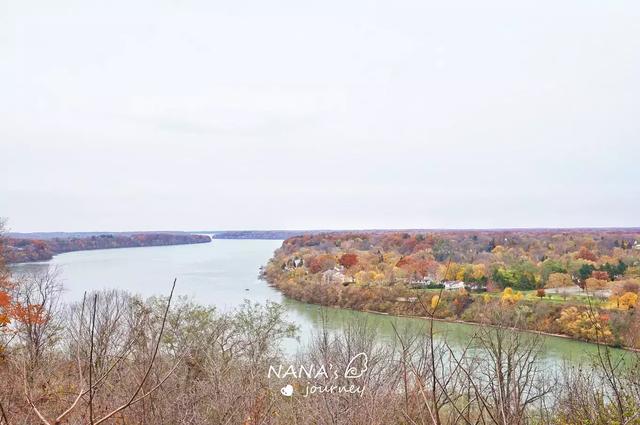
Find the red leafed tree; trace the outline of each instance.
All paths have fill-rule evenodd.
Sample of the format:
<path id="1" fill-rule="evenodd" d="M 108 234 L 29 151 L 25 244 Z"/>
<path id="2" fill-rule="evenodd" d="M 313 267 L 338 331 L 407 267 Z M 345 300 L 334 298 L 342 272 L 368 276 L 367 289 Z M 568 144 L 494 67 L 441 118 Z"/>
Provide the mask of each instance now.
<path id="1" fill-rule="evenodd" d="M 339 262 L 341 265 L 347 268 L 350 268 L 354 266 L 358 263 L 358 257 L 356 254 L 350 253 L 345 253 L 340 257 Z"/>
<path id="2" fill-rule="evenodd" d="M 592 277 L 599 280 L 605 280 L 605 281 L 609 280 L 609 274 L 605 271 L 600 271 L 594 270 L 592 273 Z"/>
<path id="3" fill-rule="evenodd" d="M 315 274 L 316 273 L 324 271 L 331 269 L 336 266 L 336 262 L 335 257 L 327 254 L 323 254 L 311 258 L 305 262 L 310 272 Z"/>
<path id="4" fill-rule="evenodd" d="M 310 272 L 315 274 L 316 273 L 320 272 L 322 270 L 322 266 L 320 261 L 318 257 L 316 256 L 317 257 L 313 257 L 306 262 L 306 264 Z"/>

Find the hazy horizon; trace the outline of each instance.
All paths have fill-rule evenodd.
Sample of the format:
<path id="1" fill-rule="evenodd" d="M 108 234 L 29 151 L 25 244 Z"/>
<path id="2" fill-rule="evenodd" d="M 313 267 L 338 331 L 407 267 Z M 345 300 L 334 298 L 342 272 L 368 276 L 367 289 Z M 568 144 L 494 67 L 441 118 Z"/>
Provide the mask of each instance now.
<path id="1" fill-rule="evenodd" d="M 66 234 L 105 234 L 134 233 L 138 232 L 143 233 L 168 233 L 172 232 L 181 233 L 208 233 L 223 232 L 227 233 L 232 232 L 285 232 L 289 233 L 298 232 L 375 232 L 379 231 L 384 232 L 427 232 L 468 231 L 488 232 L 507 231 L 546 231 L 550 230 L 567 231 L 596 230 L 604 231 L 609 230 L 639 230 L 640 226 L 629 226 L 607 227 L 599 226 L 601 227 L 523 227 L 501 228 L 362 228 L 290 229 L 192 229 L 183 230 L 171 229 L 161 229 L 139 230 L 134 229 L 124 230 L 97 230 L 61 231 L 14 231 L 11 229 L 7 229 L 7 235 Z"/>
<path id="2" fill-rule="evenodd" d="M 357 0 L 310 3 L 287 0 L 276 4 L 261 2 L 150 1 L 105 3 L 71 0 L 57 2 L 0 0 L 0 214 L 13 232 L 189 230 L 194 229 L 321 229 L 566 228 L 639 226 L 640 182 L 640 2 L 624 1 L 613 3 L 490 0 L 481 4 L 468 0 L 448 2 L 405 0 L 386 4 Z"/>

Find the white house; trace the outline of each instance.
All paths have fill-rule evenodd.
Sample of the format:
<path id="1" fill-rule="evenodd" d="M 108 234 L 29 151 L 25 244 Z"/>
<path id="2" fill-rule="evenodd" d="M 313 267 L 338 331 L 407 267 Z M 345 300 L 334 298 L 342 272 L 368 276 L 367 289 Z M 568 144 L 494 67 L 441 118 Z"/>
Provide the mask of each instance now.
<path id="1" fill-rule="evenodd" d="M 453 290 L 458 289 L 465 288 L 465 283 L 462 281 L 447 281 L 443 282 L 444 285 L 446 290 Z"/>

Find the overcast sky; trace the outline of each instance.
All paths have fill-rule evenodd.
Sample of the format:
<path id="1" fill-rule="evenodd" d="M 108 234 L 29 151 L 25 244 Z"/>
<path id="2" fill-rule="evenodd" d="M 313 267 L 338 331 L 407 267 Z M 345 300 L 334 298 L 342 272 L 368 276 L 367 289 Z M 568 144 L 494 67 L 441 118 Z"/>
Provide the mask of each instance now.
<path id="1" fill-rule="evenodd" d="M 176 1 L 0 0 L 0 211 L 13 231 L 42 231 L 244 229 L 436 228 L 640 226 L 640 7 L 640 1 L 454 1 L 404 0 Z"/>

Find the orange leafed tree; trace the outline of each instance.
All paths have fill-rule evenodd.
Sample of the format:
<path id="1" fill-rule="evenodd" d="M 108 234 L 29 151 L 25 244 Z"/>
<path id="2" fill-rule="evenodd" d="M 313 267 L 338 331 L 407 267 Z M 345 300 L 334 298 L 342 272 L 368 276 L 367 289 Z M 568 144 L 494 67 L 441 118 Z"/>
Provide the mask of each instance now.
<path id="1" fill-rule="evenodd" d="M 46 312 L 42 305 L 37 304 L 29 305 L 22 305 L 12 298 L 11 294 L 14 287 L 5 263 L 4 250 L 4 223 L 0 218 L 0 332 L 6 332 L 13 319 L 22 323 L 35 324 L 41 324 L 46 322 Z"/>
<path id="2" fill-rule="evenodd" d="M 582 259 L 593 262 L 597 261 L 597 256 L 587 248 L 583 246 L 580 250 L 577 256 L 577 258 Z"/>
<path id="3" fill-rule="evenodd" d="M 7 291 L 0 289 L 0 327 L 3 328 L 9 324 L 11 320 L 11 314 L 10 316 L 11 308 L 11 298 Z"/>
<path id="4" fill-rule="evenodd" d="M 0 329 L 4 330 L 11 320 L 12 301 L 10 294 L 10 288 L 11 290 L 9 275 L 5 265 L 4 254 L 4 240 L 3 236 L 4 230 L 4 222 L 0 217 Z"/>
<path id="5" fill-rule="evenodd" d="M 12 305 L 10 309 L 11 313 L 11 318 L 23 323 L 28 324 L 36 325 L 43 324 L 47 322 L 47 313 L 42 305 L 37 304 L 27 305 L 22 305 L 17 303 Z"/>

